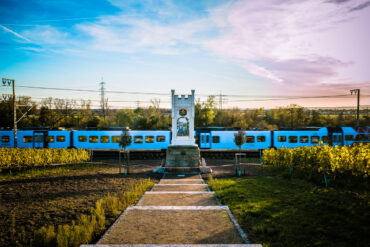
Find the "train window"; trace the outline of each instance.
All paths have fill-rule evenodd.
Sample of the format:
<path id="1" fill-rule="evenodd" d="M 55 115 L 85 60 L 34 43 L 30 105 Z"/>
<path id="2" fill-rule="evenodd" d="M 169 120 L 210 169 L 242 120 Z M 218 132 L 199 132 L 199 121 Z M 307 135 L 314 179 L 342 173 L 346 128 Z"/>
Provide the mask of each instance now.
<path id="1" fill-rule="evenodd" d="M 145 136 L 145 142 L 148 143 L 154 143 L 154 136 Z"/>
<path id="2" fill-rule="evenodd" d="M 87 142 L 87 137 L 85 136 L 78 136 L 78 141 L 81 142 Z"/>
<path id="3" fill-rule="evenodd" d="M 289 143 L 297 143 L 297 138 L 298 140 L 297 136 L 289 136 Z"/>
<path id="4" fill-rule="evenodd" d="M 278 142 L 286 142 L 286 136 L 278 136 Z"/>
<path id="5" fill-rule="evenodd" d="M 26 143 L 32 143 L 32 138 L 33 140 L 32 136 L 24 136 L 23 138 L 23 142 Z"/>
<path id="6" fill-rule="evenodd" d="M 311 143 L 314 143 L 312 144 L 317 143 L 319 142 L 319 136 L 312 136 L 311 139 Z"/>
<path id="7" fill-rule="evenodd" d="M 300 136 L 300 143 L 308 143 L 309 139 L 308 136 Z"/>
<path id="8" fill-rule="evenodd" d="M 10 136 L 2 136 L 2 137 L 1 139 L 3 143 L 9 143 L 10 141 Z"/>
<path id="9" fill-rule="evenodd" d="M 254 136 L 246 136 L 246 143 L 254 143 L 255 141 L 255 140 Z"/>
<path id="10" fill-rule="evenodd" d="M 207 135 L 206 138 L 206 143 L 209 143 L 209 135 Z"/>
<path id="11" fill-rule="evenodd" d="M 143 137 L 141 136 L 134 136 L 134 143 L 142 143 L 143 141 Z"/>
<path id="12" fill-rule="evenodd" d="M 215 143 L 220 143 L 220 136 L 213 136 L 212 138 L 212 142 Z"/>
<path id="13" fill-rule="evenodd" d="M 120 141 L 120 136 L 112 136 L 112 143 L 119 143 Z"/>
<path id="14" fill-rule="evenodd" d="M 204 135 L 202 135 L 201 138 L 201 142 L 204 143 Z"/>
<path id="15" fill-rule="evenodd" d="M 257 136 L 257 142 L 265 142 L 266 138 L 265 136 Z"/>
<path id="16" fill-rule="evenodd" d="M 101 136 L 100 138 L 100 142 L 103 143 L 109 143 L 109 136 Z"/>
<path id="17" fill-rule="evenodd" d="M 348 141 L 353 141 L 354 140 L 354 136 L 352 135 L 345 135 L 345 140 Z"/>
<path id="18" fill-rule="evenodd" d="M 89 142 L 92 143 L 98 143 L 98 136 L 89 136 Z"/>
<path id="19" fill-rule="evenodd" d="M 355 139 L 355 141 L 367 141 L 368 139 L 366 135 L 364 134 L 358 134 Z"/>
<path id="20" fill-rule="evenodd" d="M 54 143 L 55 139 L 54 136 L 46 136 L 46 142 L 50 143 Z"/>
<path id="21" fill-rule="evenodd" d="M 342 142 L 342 136 L 340 135 L 336 136 L 339 138 L 337 138 L 338 142 Z"/>
<path id="22" fill-rule="evenodd" d="M 156 139 L 157 142 L 165 142 L 165 136 L 157 136 Z"/>
<path id="23" fill-rule="evenodd" d="M 58 136 L 56 137 L 57 141 L 58 142 L 65 142 L 65 136 Z"/>
<path id="24" fill-rule="evenodd" d="M 322 136 L 322 142 L 324 143 L 328 143 L 329 141 L 329 137 L 327 136 Z"/>

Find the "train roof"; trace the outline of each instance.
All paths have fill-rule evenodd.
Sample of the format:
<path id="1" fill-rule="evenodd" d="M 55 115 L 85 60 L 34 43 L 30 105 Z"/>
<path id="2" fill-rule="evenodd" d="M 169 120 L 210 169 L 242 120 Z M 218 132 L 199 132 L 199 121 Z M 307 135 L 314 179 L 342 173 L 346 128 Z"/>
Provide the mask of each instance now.
<path id="1" fill-rule="evenodd" d="M 322 128 L 324 127 L 299 127 L 295 128 L 281 127 L 283 128 L 279 128 L 278 130 L 283 131 L 317 131 Z"/>

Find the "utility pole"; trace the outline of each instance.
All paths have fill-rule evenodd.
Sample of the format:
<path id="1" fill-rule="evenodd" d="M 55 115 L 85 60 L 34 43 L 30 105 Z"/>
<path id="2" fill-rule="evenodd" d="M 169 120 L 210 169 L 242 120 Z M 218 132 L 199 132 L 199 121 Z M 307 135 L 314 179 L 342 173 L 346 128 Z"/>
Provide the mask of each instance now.
<path id="1" fill-rule="evenodd" d="M 359 127 L 359 116 L 360 112 L 359 108 L 360 104 L 360 89 L 352 89 L 354 90 L 350 90 L 352 96 L 353 94 L 356 95 L 357 93 L 357 127 Z"/>
<path id="2" fill-rule="evenodd" d="M 226 96 L 221 93 L 223 92 L 220 92 L 219 97 L 219 107 L 221 111 L 223 107 L 223 103 L 225 102 L 225 99 L 222 97 Z"/>
<path id="3" fill-rule="evenodd" d="M 102 80 L 100 84 L 101 88 L 100 86 L 101 102 L 101 108 L 104 119 L 104 121 L 106 116 L 105 107 L 105 88 L 104 86 L 105 82 L 103 81 L 103 77 Z"/>
<path id="4" fill-rule="evenodd" d="M 10 79 L 2 78 L 2 85 L 4 86 L 8 86 L 12 85 L 12 89 L 13 93 L 12 97 L 13 105 L 13 120 L 14 138 L 14 147 L 17 147 L 17 123 L 16 108 L 16 104 L 15 87 L 15 81 L 14 79 Z"/>

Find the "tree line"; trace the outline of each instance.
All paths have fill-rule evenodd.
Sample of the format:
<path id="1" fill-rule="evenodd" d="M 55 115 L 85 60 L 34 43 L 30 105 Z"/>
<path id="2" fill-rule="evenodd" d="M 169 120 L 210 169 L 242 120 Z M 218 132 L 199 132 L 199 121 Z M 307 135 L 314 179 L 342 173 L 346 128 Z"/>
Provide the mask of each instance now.
<path id="1" fill-rule="evenodd" d="M 167 130 L 171 128 L 171 110 L 167 109 L 160 109 L 158 100 L 153 100 L 149 107 L 138 107 L 135 109 L 106 109 L 105 113 L 91 107 L 91 101 L 87 100 L 76 101 L 67 99 L 53 98 L 52 97 L 44 99 L 38 104 L 29 97 L 21 97 L 17 99 L 17 117 L 25 116 L 18 123 L 18 128 L 37 127 L 41 127 L 56 128 L 61 127 L 74 129 L 97 128 L 113 127 L 117 126 L 140 130 Z M 215 126 L 228 127 L 238 127 L 244 129 L 276 129 L 285 127 L 290 128 L 294 128 L 312 126 L 318 127 L 325 126 L 356 126 L 356 118 L 355 111 L 333 109 L 325 110 L 312 110 L 296 105 L 289 105 L 285 107 L 278 107 L 274 109 L 241 109 L 237 107 L 230 109 L 219 109 L 215 100 L 215 96 L 210 96 L 204 101 L 197 100 L 195 106 L 195 127 Z M 13 105 L 11 100 L 2 100 L 0 103 L 0 129 L 11 129 L 13 125 Z M 367 110 L 361 110 L 360 119 L 360 126 L 370 126 L 370 118 Z"/>

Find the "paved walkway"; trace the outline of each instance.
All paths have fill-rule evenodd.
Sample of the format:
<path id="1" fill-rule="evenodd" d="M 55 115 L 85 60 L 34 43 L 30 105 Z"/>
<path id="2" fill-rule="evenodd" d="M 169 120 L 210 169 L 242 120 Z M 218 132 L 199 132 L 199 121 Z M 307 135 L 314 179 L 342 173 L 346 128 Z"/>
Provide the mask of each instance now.
<path id="1" fill-rule="evenodd" d="M 95 246 L 139 246 L 144 247 L 161 245 L 162 246 L 238 246 L 260 247 L 263 245 L 256 245 L 250 244 L 246 236 L 232 215 L 228 207 L 220 204 L 214 194 L 209 188 L 200 175 L 195 175 L 188 177 L 181 177 L 173 176 L 172 178 L 161 179 L 159 183 L 154 186 L 151 191 L 145 193 L 138 202 L 136 206 L 128 207 L 124 213 L 123 213 L 103 236 L 96 245 L 81 245 L 82 247 Z"/>

